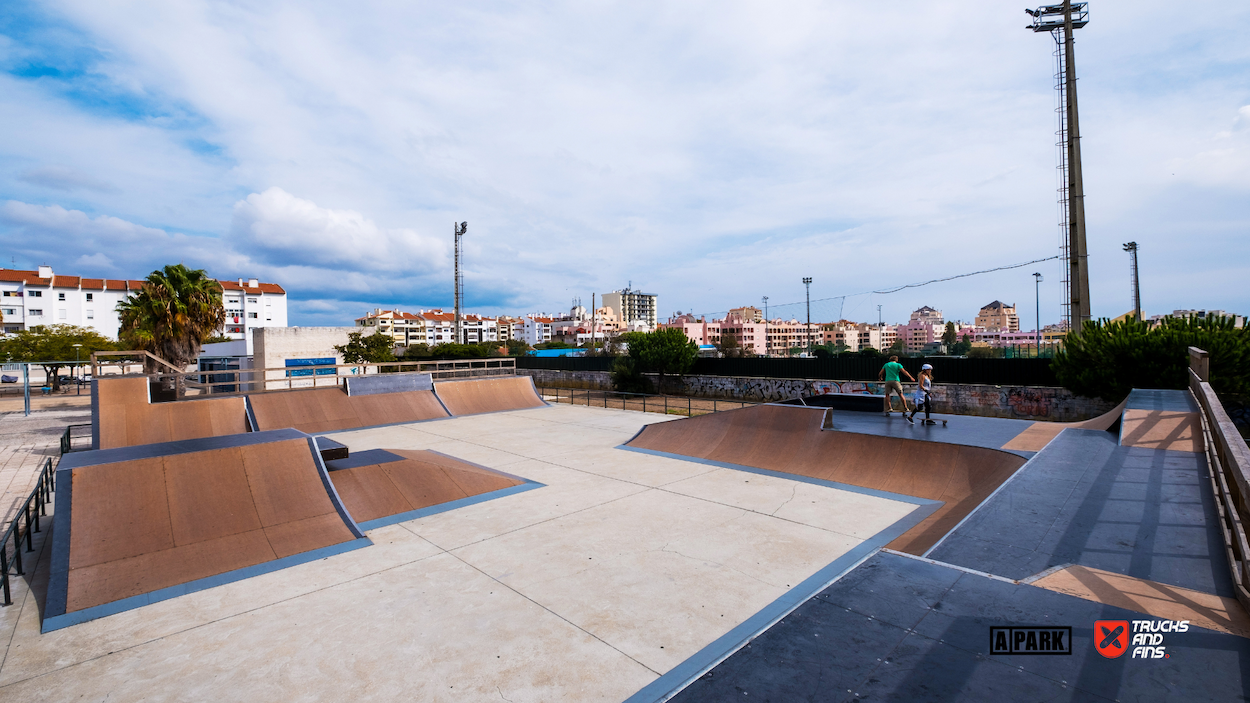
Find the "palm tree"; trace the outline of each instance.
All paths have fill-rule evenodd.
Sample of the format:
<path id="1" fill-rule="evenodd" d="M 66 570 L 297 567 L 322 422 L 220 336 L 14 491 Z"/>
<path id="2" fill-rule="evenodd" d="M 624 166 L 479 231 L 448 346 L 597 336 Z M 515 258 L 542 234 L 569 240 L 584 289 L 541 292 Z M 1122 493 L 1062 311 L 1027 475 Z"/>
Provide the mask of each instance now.
<path id="1" fill-rule="evenodd" d="M 119 303 L 116 308 L 121 318 L 119 339 L 133 348 L 145 350 L 181 369 L 195 360 L 204 341 L 218 332 L 225 320 L 221 285 L 202 270 L 192 270 L 180 263 L 150 273 L 139 293 Z M 179 377 L 176 384 L 179 396 L 183 394 L 186 379 Z M 167 389 L 175 384 L 165 383 Z M 156 371 L 149 367 L 148 373 Z"/>

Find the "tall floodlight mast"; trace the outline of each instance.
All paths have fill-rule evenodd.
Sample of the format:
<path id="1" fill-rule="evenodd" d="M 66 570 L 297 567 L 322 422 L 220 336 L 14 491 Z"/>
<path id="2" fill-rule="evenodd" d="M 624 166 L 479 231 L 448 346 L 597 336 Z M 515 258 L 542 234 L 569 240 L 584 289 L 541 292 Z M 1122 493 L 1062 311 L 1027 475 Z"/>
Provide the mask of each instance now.
<path id="1" fill-rule="evenodd" d="M 1075 69 L 1073 31 L 1088 24 L 1087 3 L 1066 1 L 1061 4 L 1049 5 L 1026 11 L 1034 20 L 1026 27 L 1036 32 L 1050 32 L 1055 41 L 1057 109 L 1060 185 L 1058 191 L 1062 259 L 1065 265 L 1063 283 L 1065 291 L 1064 316 L 1071 330 L 1079 332 L 1084 322 L 1092 319 L 1089 293 L 1088 260 Z"/>
<path id="2" fill-rule="evenodd" d="M 455 250 L 455 268 L 454 273 L 455 287 L 454 310 L 455 317 L 454 326 L 455 342 L 463 345 L 462 323 L 463 274 L 461 264 L 461 239 L 467 230 L 467 221 L 457 225 L 453 222 Z"/>
<path id="3" fill-rule="evenodd" d="M 1138 244 L 1134 242 L 1123 243 L 1123 250 L 1130 254 L 1130 265 L 1132 292 L 1135 316 L 1138 321 L 1142 320 L 1142 313 L 1140 295 L 1137 254 L 1138 250 Z"/>

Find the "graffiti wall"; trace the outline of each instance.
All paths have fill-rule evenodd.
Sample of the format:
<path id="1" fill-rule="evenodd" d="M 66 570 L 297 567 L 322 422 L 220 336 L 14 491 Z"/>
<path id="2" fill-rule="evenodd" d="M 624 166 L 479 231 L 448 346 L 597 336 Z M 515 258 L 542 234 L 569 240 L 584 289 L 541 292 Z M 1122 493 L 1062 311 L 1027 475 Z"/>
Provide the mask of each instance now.
<path id="1" fill-rule="evenodd" d="M 969 415 L 1067 422 L 1089 419 L 1112 409 L 1114 404 L 1094 398 L 1079 397 L 1062 388 L 977 385 L 935 384 L 931 397 L 934 412 Z M 883 384 L 874 382 L 707 376 L 688 376 L 681 378 L 668 378 L 662 391 L 668 394 L 765 402 L 783 401 L 801 396 L 841 393 L 884 395 Z M 581 372 L 526 369 L 518 372 L 533 376 L 538 385 L 611 390 L 611 380 L 608 372 Z M 915 384 L 904 384 L 909 404 L 914 401 Z M 650 376 L 657 385 L 659 378 Z"/>

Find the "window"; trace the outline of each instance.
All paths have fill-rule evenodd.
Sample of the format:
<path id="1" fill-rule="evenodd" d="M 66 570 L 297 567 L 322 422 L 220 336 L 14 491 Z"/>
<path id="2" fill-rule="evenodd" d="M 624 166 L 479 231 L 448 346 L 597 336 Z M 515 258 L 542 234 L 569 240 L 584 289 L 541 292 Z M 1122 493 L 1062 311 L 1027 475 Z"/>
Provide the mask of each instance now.
<path id="1" fill-rule="evenodd" d="M 62 320 L 67 319 L 67 310 L 63 308 L 58 310 L 58 318 Z"/>
<path id="2" fill-rule="evenodd" d="M 94 314 L 93 310 L 87 310 L 86 313 L 86 319 L 94 319 Z"/>
<path id="3" fill-rule="evenodd" d="M 29 293 L 29 297 L 40 297 L 42 296 L 42 292 L 37 290 L 27 292 Z"/>
<path id="4" fill-rule="evenodd" d="M 58 293 L 58 301 L 65 301 L 66 297 L 65 293 Z"/>
<path id="5" fill-rule="evenodd" d="M 257 319 L 258 317 L 258 313 L 254 312 L 249 312 L 248 314 L 248 318 L 251 319 Z"/>
<path id="6" fill-rule="evenodd" d="M 4 315 L 9 316 L 17 314 L 17 308 L 3 308 L 0 312 Z"/>
<path id="7" fill-rule="evenodd" d="M 247 302 L 250 304 L 255 304 L 258 302 L 257 298 L 248 297 Z"/>
<path id="8" fill-rule="evenodd" d="M 41 309 L 28 309 L 28 315 L 34 317 L 41 317 L 43 313 Z"/>
<path id="9" fill-rule="evenodd" d="M 22 291 L 3 291 L 3 297 L 22 297 Z"/>
<path id="10" fill-rule="evenodd" d="M 87 293 L 86 296 L 86 301 L 88 302 L 92 302 L 93 300 L 93 294 L 91 293 Z"/>

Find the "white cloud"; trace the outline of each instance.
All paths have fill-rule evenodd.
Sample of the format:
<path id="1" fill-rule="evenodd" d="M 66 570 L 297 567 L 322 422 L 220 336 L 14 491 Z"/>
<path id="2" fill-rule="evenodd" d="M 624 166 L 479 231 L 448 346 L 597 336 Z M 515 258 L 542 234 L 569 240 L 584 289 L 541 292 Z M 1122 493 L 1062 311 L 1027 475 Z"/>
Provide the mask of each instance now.
<path id="1" fill-rule="evenodd" d="M 290 264 L 361 271 L 426 273 L 446 268 L 447 245 L 410 229 L 384 229 L 359 212 L 322 208 L 309 200 L 298 198 L 277 187 L 272 187 L 261 193 L 254 193 L 234 206 L 231 234 L 247 249 L 261 252 L 265 258 Z"/>
<path id="2" fill-rule="evenodd" d="M 800 300 L 802 275 L 814 276 L 813 297 L 835 295 L 1034 258 L 1056 251 L 1051 38 L 1025 32 L 1023 12 L 1000 6 L 970 15 L 934 3 L 745 3 L 506 5 L 356 3 L 349 10 L 334 4 L 139 2 L 120 7 L 77 0 L 61 0 L 48 6 L 101 53 L 92 70 L 166 110 L 130 119 L 64 97 L 52 85 L 0 75 L 0 111 L 11 130 L 0 165 L 0 193 L 31 206 L 58 206 L 90 224 L 56 220 L 69 246 L 21 249 L 75 258 L 103 251 L 123 271 L 177 254 L 234 275 L 265 275 L 309 299 L 337 301 L 343 322 L 378 304 L 445 303 L 450 297 L 451 222 L 468 220 L 469 299 L 513 310 L 557 308 L 630 282 L 661 295 L 661 309 L 717 310 L 760 299 Z M 1202 251 L 1177 245 L 1178 232 L 1233 261 L 1250 261 L 1244 203 L 1250 195 L 1250 148 L 1244 143 L 1250 51 L 1241 30 L 1250 14 L 1244 2 L 1217 0 L 1156 23 L 1173 6 L 1148 0 L 1142 5 L 1100 4 L 1079 36 L 1078 58 L 1095 311 L 1122 313 L 1129 281 L 1120 242 L 1140 241 L 1147 308 L 1203 306 L 1250 310 L 1250 291 L 1207 286 Z M 895 321 L 923 303 L 969 318 L 985 301 L 1032 298 L 1032 273 L 904 293 L 888 299 Z M 117 188 L 112 194 L 81 187 L 55 194 L 22 175 L 65 168 Z M 106 238 L 110 216 L 161 232 Z M 18 239 L 33 225 L 8 224 Z M 309 305 L 319 322 L 335 313 Z M 1058 266 L 1044 270 L 1057 291 Z M 1057 315 L 1057 294 L 1042 302 Z"/>

